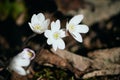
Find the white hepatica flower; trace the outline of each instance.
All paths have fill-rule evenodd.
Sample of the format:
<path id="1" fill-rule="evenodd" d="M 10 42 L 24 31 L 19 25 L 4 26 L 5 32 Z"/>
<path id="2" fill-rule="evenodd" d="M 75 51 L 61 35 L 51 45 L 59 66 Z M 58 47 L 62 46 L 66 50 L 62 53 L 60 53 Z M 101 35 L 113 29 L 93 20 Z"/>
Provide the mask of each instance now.
<path id="1" fill-rule="evenodd" d="M 24 69 L 24 67 L 28 67 L 29 66 L 32 59 L 34 59 L 35 55 L 35 52 L 32 50 L 28 48 L 25 48 L 24 50 L 14 57 L 13 58 L 10 63 L 8 67 L 9 69 L 14 71 L 20 75 L 26 76 L 25 75 L 29 74 L 29 69 L 25 70 L 27 69 Z"/>
<path id="2" fill-rule="evenodd" d="M 46 30 L 44 35 L 46 35 L 44 36 L 48 38 L 47 41 L 48 45 L 52 45 L 53 48 L 56 52 L 57 48 L 62 49 L 66 48 L 65 47 L 65 44 L 63 40 L 62 39 L 64 36 L 65 38 L 65 30 L 64 32 L 61 28 L 60 30 L 60 20 L 56 20 L 56 22 L 53 21 L 51 24 L 51 30 Z"/>
<path id="3" fill-rule="evenodd" d="M 33 32 L 40 34 L 43 33 L 47 28 L 48 30 L 48 26 L 50 22 L 50 20 L 48 19 L 45 20 L 45 16 L 41 13 L 37 14 L 38 15 L 34 14 L 31 19 L 31 23 L 28 23 Z"/>
<path id="4" fill-rule="evenodd" d="M 67 22 L 66 28 L 73 37 L 73 38 L 79 42 L 82 42 L 82 38 L 80 34 L 78 33 L 87 33 L 89 29 L 87 25 L 79 24 L 82 20 L 83 19 L 83 15 L 77 15 L 73 17 L 69 22 L 68 24 Z"/>

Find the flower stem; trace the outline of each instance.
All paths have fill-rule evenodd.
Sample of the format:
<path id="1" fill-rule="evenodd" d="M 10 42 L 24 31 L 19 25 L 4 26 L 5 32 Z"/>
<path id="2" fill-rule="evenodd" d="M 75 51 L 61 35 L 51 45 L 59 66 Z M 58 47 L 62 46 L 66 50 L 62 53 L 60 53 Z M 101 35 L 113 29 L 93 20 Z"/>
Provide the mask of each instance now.
<path id="1" fill-rule="evenodd" d="M 38 34 L 33 33 L 35 34 L 30 35 L 24 42 L 22 48 L 24 48 L 31 39 L 37 35 Z"/>

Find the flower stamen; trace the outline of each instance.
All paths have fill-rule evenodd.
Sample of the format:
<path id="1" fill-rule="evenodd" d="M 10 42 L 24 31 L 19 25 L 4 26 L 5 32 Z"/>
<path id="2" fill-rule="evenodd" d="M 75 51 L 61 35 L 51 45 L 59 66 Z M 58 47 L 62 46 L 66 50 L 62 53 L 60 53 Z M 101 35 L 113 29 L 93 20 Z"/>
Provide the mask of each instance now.
<path id="1" fill-rule="evenodd" d="M 34 26 L 36 27 L 32 27 L 36 30 L 42 30 L 42 27 L 38 25 Z"/>
<path id="2" fill-rule="evenodd" d="M 61 35 L 57 32 L 56 31 L 53 35 L 54 39 L 58 39 L 60 36 Z"/>
<path id="3" fill-rule="evenodd" d="M 72 25 L 70 24 L 68 28 L 70 32 L 71 30 L 73 32 L 75 29 L 74 25 Z"/>
<path id="4" fill-rule="evenodd" d="M 33 53 L 28 50 L 28 52 L 27 53 L 29 57 L 32 57 L 33 55 Z"/>

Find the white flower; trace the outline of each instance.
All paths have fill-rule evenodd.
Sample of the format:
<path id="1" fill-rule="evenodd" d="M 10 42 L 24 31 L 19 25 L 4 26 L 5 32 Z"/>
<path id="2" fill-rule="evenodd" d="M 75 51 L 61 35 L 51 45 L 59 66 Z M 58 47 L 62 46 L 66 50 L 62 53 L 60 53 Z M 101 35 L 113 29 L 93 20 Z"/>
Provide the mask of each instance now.
<path id="1" fill-rule="evenodd" d="M 48 26 L 50 22 L 50 20 L 48 19 L 45 20 L 45 16 L 41 13 L 37 14 L 38 15 L 35 14 L 34 13 L 31 19 L 31 23 L 28 23 L 33 32 L 40 34 L 44 32 L 47 28 L 48 30 Z"/>
<path id="2" fill-rule="evenodd" d="M 35 52 L 32 50 L 28 48 L 24 48 L 22 52 L 20 53 L 22 54 L 17 54 L 23 58 L 32 60 L 33 59 L 35 58 Z"/>
<path id="3" fill-rule="evenodd" d="M 57 48 L 62 49 L 66 48 L 65 47 L 65 44 L 63 40 L 62 39 L 64 36 L 65 38 L 65 30 L 64 32 L 61 28 L 60 30 L 60 20 L 56 20 L 56 22 L 53 21 L 51 24 L 51 30 L 46 30 L 44 34 L 46 38 L 47 37 L 48 38 L 47 41 L 48 45 L 52 45 L 53 48 L 56 52 Z"/>
<path id="4" fill-rule="evenodd" d="M 87 25 L 85 25 L 81 24 L 83 25 L 78 24 L 82 21 L 83 17 L 83 15 L 77 15 L 73 17 L 69 22 L 69 23 L 66 24 L 66 28 L 73 37 L 73 38 L 79 42 L 82 42 L 82 38 L 80 34 L 78 33 L 87 33 L 89 29 Z"/>
<path id="5" fill-rule="evenodd" d="M 8 67 L 9 69 L 14 71 L 20 75 L 26 76 L 25 75 L 29 74 L 29 68 L 28 70 L 24 69 L 24 67 L 28 67 L 29 66 L 32 59 L 34 59 L 35 55 L 35 52 L 32 50 L 28 48 L 25 48 L 24 50 L 14 57 L 13 58 L 10 63 Z"/>

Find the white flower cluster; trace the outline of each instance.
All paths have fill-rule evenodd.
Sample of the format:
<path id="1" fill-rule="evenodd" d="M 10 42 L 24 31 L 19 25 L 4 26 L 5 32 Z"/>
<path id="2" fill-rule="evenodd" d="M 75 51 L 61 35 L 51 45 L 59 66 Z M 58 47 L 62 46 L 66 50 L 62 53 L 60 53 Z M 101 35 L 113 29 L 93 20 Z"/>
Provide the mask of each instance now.
<path id="1" fill-rule="evenodd" d="M 29 23 L 29 25 L 33 32 L 40 34 L 44 32 L 45 37 L 48 38 L 47 41 L 48 45 L 52 45 L 53 48 L 56 52 L 57 48 L 62 49 L 66 48 L 65 47 L 65 42 L 61 39 L 67 36 L 66 35 L 65 33 L 67 32 L 71 33 L 69 34 L 72 35 L 74 39 L 78 41 L 78 42 L 82 42 L 82 38 L 80 34 L 81 33 L 87 33 L 89 29 L 87 25 L 79 24 L 82 20 L 83 19 L 83 15 L 77 15 L 73 17 L 70 21 L 66 23 L 66 30 L 60 29 L 61 25 L 60 24 L 60 20 L 52 21 L 51 24 L 50 23 L 50 19 L 45 19 L 45 17 L 43 13 L 39 13 L 39 14 L 36 15 L 36 14 L 33 15 L 31 19 L 31 23 Z M 51 27 L 51 30 L 48 30 L 48 29 L 49 23 Z"/>

